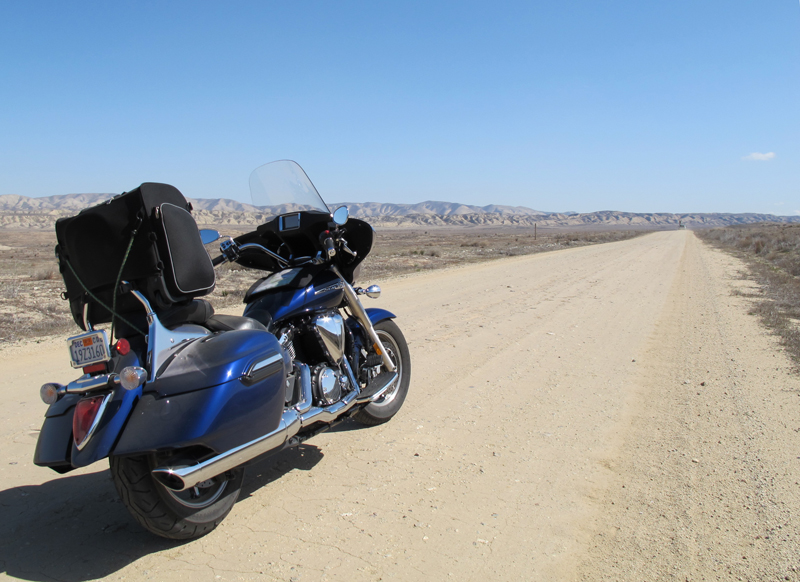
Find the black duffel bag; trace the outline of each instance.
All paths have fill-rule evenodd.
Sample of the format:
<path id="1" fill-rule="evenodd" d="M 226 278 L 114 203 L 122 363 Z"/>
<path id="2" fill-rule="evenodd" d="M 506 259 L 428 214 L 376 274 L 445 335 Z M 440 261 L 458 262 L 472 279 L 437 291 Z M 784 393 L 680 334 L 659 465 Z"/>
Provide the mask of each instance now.
<path id="1" fill-rule="evenodd" d="M 112 318 L 111 308 L 115 305 L 116 314 L 137 314 L 136 320 L 141 320 L 143 308 L 130 293 L 115 296 L 115 286 L 119 280 L 127 281 L 144 294 L 156 312 L 166 310 L 211 292 L 215 284 L 215 273 L 209 256 L 201 240 L 197 226 L 190 213 L 191 205 L 174 186 L 156 183 L 144 183 L 138 188 L 115 197 L 105 203 L 85 209 L 75 216 L 56 220 L 57 243 L 56 252 L 73 318 L 78 326 L 85 330 L 84 314 L 91 324 L 111 322 Z"/>

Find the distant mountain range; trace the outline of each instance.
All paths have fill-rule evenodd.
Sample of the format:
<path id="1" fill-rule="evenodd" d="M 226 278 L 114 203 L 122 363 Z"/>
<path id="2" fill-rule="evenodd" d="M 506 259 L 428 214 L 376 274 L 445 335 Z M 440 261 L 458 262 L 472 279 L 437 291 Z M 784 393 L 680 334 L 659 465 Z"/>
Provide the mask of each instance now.
<path id="1" fill-rule="evenodd" d="M 445 216 L 468 214 L 537 215 L 543 215 L 547 213 L 524 207 L 489 205 L 481 207 L 449 202 L 428 201 L 415 204 L 365 203 L 338 203 L 331 205 L 332 208 L 347 204 L 352 215 L 364 217 L 387 216 L 404 216 L 412 214 L 433 214 Z M 111 198 L 114 194 L 71 194 L 65 195 L 36 198 L 13 195 L 0 195 L 0 212 L 61 211 L 77 212 L 84 208 L 100 203 Z M 232 212 L 255 213 L 264 212 L 260 208 L 253 205 L 228 199 L 190 199 L 194 209 L 212 212 Z"/>
<path id="2" fill-rule="evenodd" d="M 416 204 L 366 203 L 346 203 L 352 216 L 368 219 L 371 224 L 384 227 L 445 226 L 451 225 L 474 226 L 531 226 L 535 224 L 544 227 L 642 228 L 672 228 L 681 223 L 689 227 L 706 227 L 765 222 L 800 223 L 800 216 L 780 216 L 750 213 L 737 214 L 715 213 L 634 213 L 615 211 L 604 211 L 588 213 L 548 213 L 525 207 L 496 205 L 476 206 L 447 202 L 427 201 Z M 113 194 L 70 194 L 38 198 L 10 195 L 0 195 L 0 226 L 50 228 L 57 218 L 74 214 L 86 207 L 100 203 L 111 198 Z M 264 209 L 248 204 L 226 199 L 190 199 L 197 223 L 209 225 L 254 225 L 264 221 Z M 329 205 L 333 209 L 342 203 Z"/>

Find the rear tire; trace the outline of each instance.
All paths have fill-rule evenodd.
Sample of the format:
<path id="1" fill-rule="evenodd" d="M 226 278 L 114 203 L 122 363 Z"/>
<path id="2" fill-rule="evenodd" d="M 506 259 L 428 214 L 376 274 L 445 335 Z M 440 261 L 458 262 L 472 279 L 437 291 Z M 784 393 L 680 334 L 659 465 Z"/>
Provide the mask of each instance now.
<path id="1" fill-rule="evenodd" d="M 365 406 L 352 416 L 356 421 L 367 426 L 373 426 L 387 422 L 399 411 L 406 397 L 409 388 L 411 371 L 411 360 L 407 343 L 398 326 L 391 320 L 384 320 L 373 326 L 384 349 L 396 367 L 399 376 L 392 387 L 378 400 Z"/>
<path id="2" fill-rule="evenodd" d="M 212 531 L 230 512 L 239 495 L 243 483 L 244 469 L 238 468 L 205 482 L 206 487 L 196 487 L 183 492 L 176 492 L 168 489 L 153 478 L 151 471 L 157 466 L 153 455 L 132 457 L 110 457 L 111 474 L 117 490 L 125 506 L 138 523 L 156 535 L 171 539 L 191 539 L 200 537 Z"/>

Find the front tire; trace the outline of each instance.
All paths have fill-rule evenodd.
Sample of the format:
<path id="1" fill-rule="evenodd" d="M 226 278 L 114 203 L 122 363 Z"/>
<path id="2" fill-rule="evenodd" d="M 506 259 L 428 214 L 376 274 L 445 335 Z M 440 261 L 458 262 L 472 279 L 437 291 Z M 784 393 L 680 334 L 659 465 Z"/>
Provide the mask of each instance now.
<path id="1" fill-rule="evenodd" d="M 411 360 L 407 343 L 398 326 L 391 320 L 384 320 L 373 326 L 384 349 L 396 367 L 398 378 L 390 389 L 378 400 L 367 405 L 352 416 L 356 421 L 367 426 L 373 426 L 387 422 L 399 411 L 406 397 L 409 388 L 411 371 Z"/>
<path id="2" fill-rule="evenodd" d="M 138 523 L 156 535 L 171 539 L 191 539 L 200 537 L 212 531 L 230 512 L 240 493 L 244 475 L 244 468 L 238 468 L 183 492 L 171 491 L 155 480 L 151 472 L 156 465 L 153 455 L 130 457 L 110 457 L 111 474 L 117 490 L 125 506 Z"/>

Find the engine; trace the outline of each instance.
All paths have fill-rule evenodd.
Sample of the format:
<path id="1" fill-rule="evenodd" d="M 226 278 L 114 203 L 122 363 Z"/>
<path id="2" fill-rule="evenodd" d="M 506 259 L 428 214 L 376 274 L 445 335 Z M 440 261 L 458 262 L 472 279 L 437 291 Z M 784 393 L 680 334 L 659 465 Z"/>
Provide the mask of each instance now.
<path id="1" fill-rule="evenodd" d="M 280 331 L 280 343 L 292 360 L 296 359 L 309 365 L 313 398 L 315 405 L 326 406 L 341 400 L 343 393 L 350 391 L 350 382 L 346 374 L 342 372 L 341 368 L 345 347 L 345 321 L 338 312 L 333 311 L 313 316 L 298 328 L 290 326 Z M 294 389 L 294 378 L 287 378 L 287 403 L 296 402 L 299 395 Z"/>

